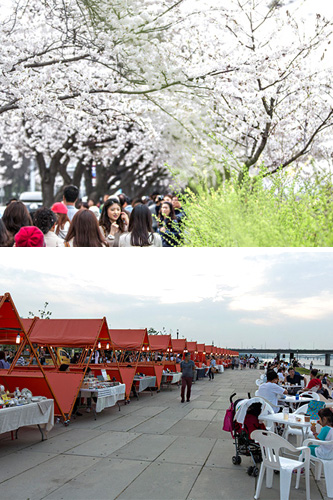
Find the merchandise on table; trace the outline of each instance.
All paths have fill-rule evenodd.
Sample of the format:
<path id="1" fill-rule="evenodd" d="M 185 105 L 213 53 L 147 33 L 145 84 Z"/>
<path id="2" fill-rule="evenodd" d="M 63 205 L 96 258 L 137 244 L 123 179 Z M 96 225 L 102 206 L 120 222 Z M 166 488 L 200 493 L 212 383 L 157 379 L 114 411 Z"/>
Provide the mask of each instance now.
<path id="1" fill-rule="evenodd" d="M 21 392 L 18 386 L 15 390 L 13 394 L 8 391 L 5 391 L 5 388 L 2 386 L 0 386 L 0 410 L 4 408 L 19 406 L 21 406 L 41 401 L 48 399 L 43 396 L 33 396 L 31 391 L 25 387 Z"/>

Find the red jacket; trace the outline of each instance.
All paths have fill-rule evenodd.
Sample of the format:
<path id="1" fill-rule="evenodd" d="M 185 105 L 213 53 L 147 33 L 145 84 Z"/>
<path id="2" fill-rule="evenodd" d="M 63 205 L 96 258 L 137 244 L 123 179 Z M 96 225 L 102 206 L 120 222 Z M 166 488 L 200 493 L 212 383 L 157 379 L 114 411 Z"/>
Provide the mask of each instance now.
<path id="1" fill-rule="evenodd" d="M 312 389 L 318 385 L 320 389 L 322 387 L 322 383 L 321 383 L 320 379 L 314 378 L 310 380 L 306 388 L 307 389 Z"/>

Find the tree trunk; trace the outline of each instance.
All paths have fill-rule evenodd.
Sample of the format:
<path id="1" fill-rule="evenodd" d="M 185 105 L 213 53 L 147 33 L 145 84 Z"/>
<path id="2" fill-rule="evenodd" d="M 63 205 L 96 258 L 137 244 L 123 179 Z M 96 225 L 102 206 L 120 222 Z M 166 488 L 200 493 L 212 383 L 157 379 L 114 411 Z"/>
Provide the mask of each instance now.
<path id="1" fill-rule="evenodd" d="M 37 153 L 36 158 L 37 163 L 41 179 L 41 185 L 43 201 L 43 205 L 47 207 L 51 207 L 53 203 L 54 199 L 54 187 L 55 179 L 54 168 L 54 164 L 52 169 L 46 165 L 45 159 L 42 153 Z"/>

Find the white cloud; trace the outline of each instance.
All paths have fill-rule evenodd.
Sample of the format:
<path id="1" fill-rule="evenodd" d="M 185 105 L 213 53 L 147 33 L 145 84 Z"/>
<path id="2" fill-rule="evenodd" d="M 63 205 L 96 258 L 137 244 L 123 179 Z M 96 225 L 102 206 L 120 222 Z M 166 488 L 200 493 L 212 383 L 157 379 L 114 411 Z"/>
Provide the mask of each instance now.
<path id="1" fill-rule="evenodd" d="M 244 294 L 238 297 L 233 298 L 229 305 L 229 310 L 256 311 L 269 311 L 279 309 L 283 305 L 283 301 L 279 299 L 272 296 L 262 295 L 259 294 L 255 295 L 249 294 Z"/>
<path id="2" fill-rule="evenodd" d="M 323 291 L 319 296 L 313 296 L 293 301 L 281 309 L 281 313 L 292 318 L 307 320 L 314 320 L 321 319 L 327 317 L 332 316 L 333 312 L 333 294 L 327 291 Z"/>
<path id="3" fill-rule="evenodd" d="M 73 250 L 43 249 L 39 252 L 17 249 L 4 253 L 0 263 L 0 295 L 8 290 L 11 294 L 20 314 L 26 316 L 30 310 L 36 312 L 47 302 L 54 318 L 106 317 L 111 328 L 165 327 L 167 332 L 179 330 L 180 335 L 202 342 L 211 343 L 212 339 L 221 346 L 242 344 L 251 336 L 251 342 L 257 345 L 269 339 L 270 344 L 277 336 L 287 342 L 292 327 L 293 339 L 304 346 L 310 342 L 312 348 L 312 332 L 315 327 L 328 332 L 333 307 L 332 272 L 332 250 L 322 251 L 268 249 L 167 249 L 148 252 L 137 249 L 104 249 L 77 249 Z"/>
<path id="4" fill-rule="evenodd" d="M 272 326 L 272 325 L 277 323 L 276 318 L 271 317 L 263 318 L 251 318 L 245 317 L 240 320 L 240 323 L 251 324 L 262 326 Z"/>

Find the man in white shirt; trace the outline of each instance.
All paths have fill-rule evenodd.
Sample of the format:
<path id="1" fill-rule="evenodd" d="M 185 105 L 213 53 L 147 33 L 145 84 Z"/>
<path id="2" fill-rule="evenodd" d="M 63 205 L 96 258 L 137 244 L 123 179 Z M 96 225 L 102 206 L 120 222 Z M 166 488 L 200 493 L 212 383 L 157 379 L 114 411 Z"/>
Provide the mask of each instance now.
<path id="1" fill-rule="evenodd" d="M 255 359 L 251 354 L 251 357 L 249 359 L 249 368 L 254 368 L 255 360 Z"/>
<path id="2" fill-rule="evenodd" d="M 283 394 L 288 394 L 288 391 L 284 389 L 278 385 L 278 377 L 277 373 L 273 370 L 267 372 L 267 382 L 260 385 L 256 395 L 263 398 L 269 402 L 276 413 L 279 412 L 280 407 L 278 405 L 278 401 L 279 397 Z"/>

